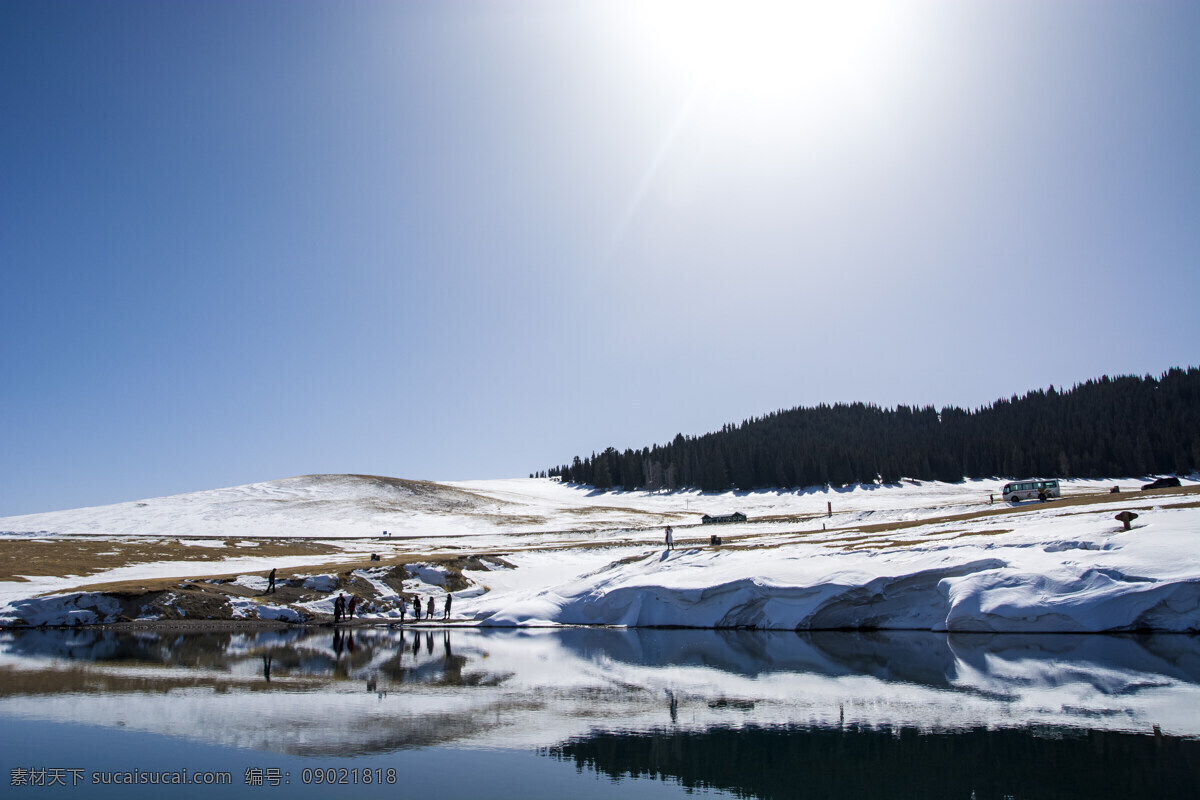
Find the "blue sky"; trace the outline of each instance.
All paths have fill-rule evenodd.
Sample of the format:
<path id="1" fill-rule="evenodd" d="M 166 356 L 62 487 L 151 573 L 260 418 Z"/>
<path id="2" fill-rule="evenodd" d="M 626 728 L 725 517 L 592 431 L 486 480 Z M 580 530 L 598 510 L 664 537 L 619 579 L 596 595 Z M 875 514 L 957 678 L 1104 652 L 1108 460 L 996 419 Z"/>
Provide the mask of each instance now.
<path id="1" fill-rule="evenodd" d="M 842 401 L 977 406 L 1003 396 L 1110 374 L 1150 374 L 1197 363 L 1200 237 L 1200 3 L 981 3 L 225 2 L 6 2 L 0 5 L 0 260 L 4 301 L 0 329 L 0 516 L 115 502 L 319 472 L 357 472 L 439 480 L 522 476 L 607 447 L 641 447 L 782 408 Z"/>

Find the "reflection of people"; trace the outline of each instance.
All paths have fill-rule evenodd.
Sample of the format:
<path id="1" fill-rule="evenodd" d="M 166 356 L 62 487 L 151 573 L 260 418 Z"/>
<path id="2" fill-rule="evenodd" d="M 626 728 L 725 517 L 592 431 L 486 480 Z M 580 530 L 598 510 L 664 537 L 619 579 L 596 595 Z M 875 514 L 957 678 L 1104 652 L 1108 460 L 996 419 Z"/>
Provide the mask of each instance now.
<path id="1" fill-rule="evenodd" d="M 266 682 L 270 683 L 270 674 L 273 657 L 269 654 L 263 654 L 263 671 Z"/>
<path id="2" fill-rule="evenodd" d="M 276 590 L 276 569 L 273 567 L 268 576 L 268 586 L 265 593 L 274 593 Z"/>
<path id="3" fill-rule="evenodd" d="M 342 634 L 340 630 L 335 629 L 333 635 L 333 641 L 332 646 L 336 657 L 340 657 L 343 647 Z"/>
<path id="4" fill-rule="evenodd" d="M 666 548 L 669 550 L 673 549 L 673 533 L 672 528 L 668 525 L 665 532 L 665 538 Z"/>
<path id="5" fill-rule="evenodd" d="M 443 619 L 449 619 L 451 610 L 452 600 L 452 594 L 447 593 L 445 600 L 444 609 Z"/>

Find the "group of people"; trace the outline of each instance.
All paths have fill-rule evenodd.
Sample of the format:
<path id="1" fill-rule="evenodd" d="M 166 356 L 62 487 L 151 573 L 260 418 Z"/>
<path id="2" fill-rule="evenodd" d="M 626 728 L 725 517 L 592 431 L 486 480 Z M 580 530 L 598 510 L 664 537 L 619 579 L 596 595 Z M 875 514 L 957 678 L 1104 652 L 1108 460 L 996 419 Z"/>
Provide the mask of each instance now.
<path id="1" fill-rule="evenodd" d="M 339 594 L 334 603 L 334 623 L 352 620 L 357 606 L 357 596 L 351 595 L 348 600 L 344 594 Z M 429 597 L 424 607 L 426 620 L 433 620 L 436 613 L 435 597 Z M 422 604 L 420 596 L 413 596 L 412 601 L 412 609 L 415 620 L 419 622 L 422 618 Z M 446 620 L 450 618 L 452 603 L 452 594 L 446 593 L 441 619 Z M 403 623 L 408 606 L 407 600 L 398 605 L 401 613 L 401 621 Z"/>
<path id="2" fill-rule="evenodd" d="M 344 594 L 339 594 L 334 603 L 334 624 L 338 623 L 344 620 L 348 621 L 352 620 L 357 606 L 357 596 L 351 595 L 348 600 Z"/>
<path id="3" fill-rule="evenodd" d="M 354 595 L 347 596 L 343 593 L 335 599 L 333 608 L 334 620 L 335 624 L 345 621 L 352 621 L 359 599 Z M 420 621 L 422 617 L 422 604 L 420 596 L 412 596 L 412 610 L 416 621 Z M 435 597 L 430 596 L 424 608 L 426 619 L 433 620 L 436 613 Z M 442 619 L 447 621 L 450 617 L 452 604 L 452 594 L 446 593 L 443 609 Z M 268 585 L 264 593 L 274 593 L 276 589 L 276 570 L 272 569 L 268 577 Z M 399 606 L 401 614 L 401 622 L 404 621 L 408 605 L 407 601 L 402 601 Z"/>
<path id="4" fill-rule="evenodd" d="M 422 617 L 422 605 L 420 597 L 415 595 L 412 599 L 413 614 L 416 621 L 420 621 Z M 429 597 L 425 608 L 426 620 L 433 620 L 436 613 L 435 598 Z M 452 602 L 452 595 L 447 593 L 445 598 L 442 619 L 447 621 L 450 617 Z M 401 620 L 403 623 L 406 606 L 403 602 L 400 607 L 401 613 Z"/>

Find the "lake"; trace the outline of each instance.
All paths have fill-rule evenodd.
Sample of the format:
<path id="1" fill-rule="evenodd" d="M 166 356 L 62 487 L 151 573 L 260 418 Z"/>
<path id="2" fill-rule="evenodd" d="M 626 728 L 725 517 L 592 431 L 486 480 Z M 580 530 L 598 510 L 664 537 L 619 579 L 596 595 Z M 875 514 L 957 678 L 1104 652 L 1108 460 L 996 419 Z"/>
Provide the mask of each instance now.
<path id="1" fill-rule="evenodd" d="M 1200 636 L 950 635 L 920 632 L 826 633 L 581 628 L 520 630 L 295 627 L 244 631 L 25 630 L 0 632 L 0 754 L 7 796 L 324 797 L 549 798 L 723 796 L 753 798 L 1192 798 L 1200 796 Z"/>

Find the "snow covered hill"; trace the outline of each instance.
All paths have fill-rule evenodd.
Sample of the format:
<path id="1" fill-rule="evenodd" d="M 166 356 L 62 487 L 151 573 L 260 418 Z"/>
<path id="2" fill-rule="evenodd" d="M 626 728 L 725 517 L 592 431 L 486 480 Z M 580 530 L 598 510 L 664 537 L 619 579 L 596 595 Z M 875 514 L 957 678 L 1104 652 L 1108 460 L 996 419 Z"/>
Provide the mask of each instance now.
<path id="1" fill-rule="evenodd" d="M 626 507 L 611 495 L 597 495 L 548 481 L 519 480 L 466 483 L 439 483 L 362 475 L 312 475 L 97 507 L 0 518 L 0 533 L 47 533 L 190 536 L 290 536 L 342 537 L 390 535 L 420 536 L 485 532 L 536 531 L 657 524 L 673 515 Z"/>
<path id="2" fill-rule="evenodd" d="M 396 621 L 402 603 L 453 596 L 455 617 L 486 625 L 584 624 L 812 629 L 847 628 L 1046 632 L 1133 630 L 1200 631 L 1200 486 L 1141 492 L 1141 480 L 1064 482 L 1064 498 L 1043 504 L 989 502 L 1003 484 L 998 480 L 723 494 L 622 492 L 599 493 L 543 479 L 438 483 L 339 474 L 305 477 L 89 509 L 0 519 L 0 543 L 17 562 L 23 548 L 92 547 L 77 577 L 9 566 L 11 579 L 0 578 L 0 621 L 29 623 L 204 616 L 315 621 L 328 619 L 336 591 L 359 593 L 368 619 Z M 159 580 L 140 601 L 102 588 L 120 581 Z M 263 572 L 277 566 L 287 578 L 290 596 L 263 596 Z M 699 525 L 702 514 L 745 513 L 744 524 Z M 677 550 L 663 550 L 663 525 L 675 525 Z M 1113 518 L 1121 510 L 1139 515 L 1129 532 Z"/>
<path id="3" fill-rule="evenodd" d="M 830 528 L 853 522 L 886 523 L 986 507 L 991 493 L 998 499 L 1004 480 L 975 480 L 954 484 L 906 481 L 896 485 L 722 493 L 680 492 L 601 492 L 544 479 L 516 479 L 440 483 L 363 475 L 311 475 L 96 507 L 0 518 L 0 534 L 90 534 L 205 537 L 314 537 L 325 538 L 379 536 L 386 530 L 393 536 L 579 531 L 698 524 L 704 514 L 720 515 L 740 511 L 752 519 L 823 517 Z M 1102 492 L 1117 483 L 1130 490 L 1141 484 L 1140 478 L 1121 481 L 1071 481 L 1064 485 L 1065 496 Z"/>

